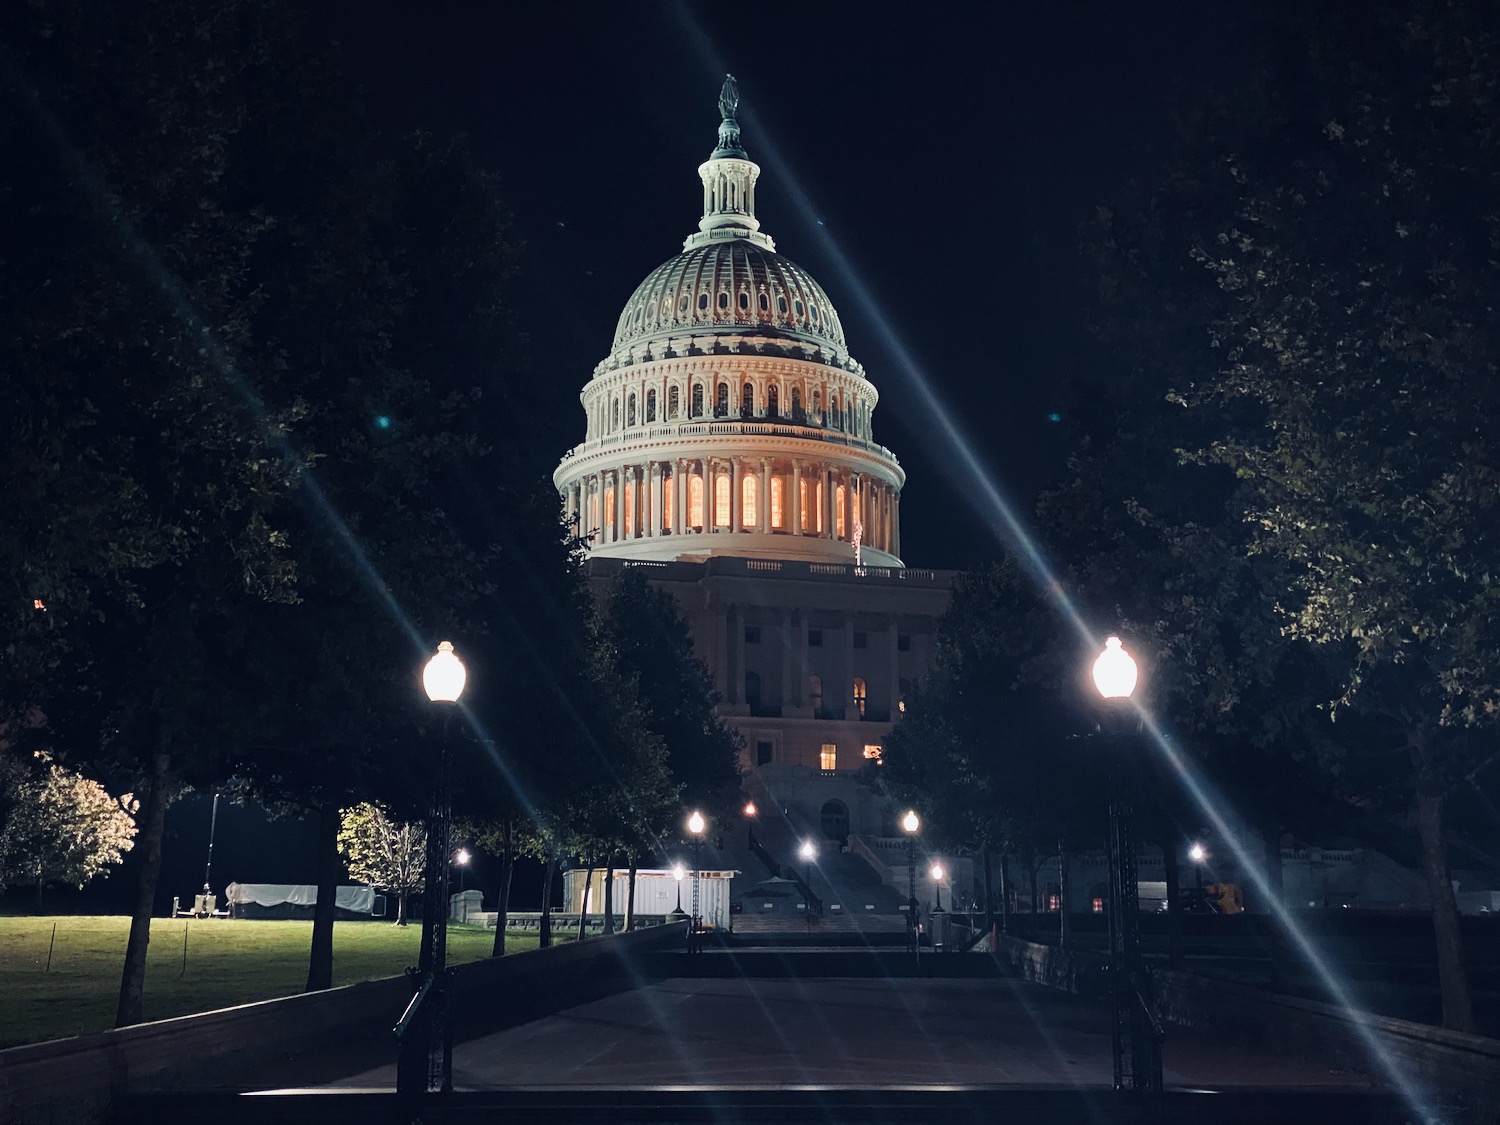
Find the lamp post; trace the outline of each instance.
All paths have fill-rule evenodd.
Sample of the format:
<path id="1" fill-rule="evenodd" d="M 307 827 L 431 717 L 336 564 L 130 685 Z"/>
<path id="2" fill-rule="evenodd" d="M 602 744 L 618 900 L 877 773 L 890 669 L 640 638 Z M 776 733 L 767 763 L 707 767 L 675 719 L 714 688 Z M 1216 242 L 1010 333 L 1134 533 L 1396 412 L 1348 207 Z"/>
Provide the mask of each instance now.
<path id="1" fill-rule="evenodd" d="M 747 824 L 747 846 L 753 849 L 755 845 L 755 840 L 753 827 L 755 818 L 757 816 L 758 810 L 753 801 L 747 801 L 743 809 Z"/>
<path id="2" fill-rule="evenodd" d="M 1113 1083 L 1115 1089 L 1159 1094 L 1162 1085 L 1160 1052 L 1149 1007 L 1149 980 L 1141 971 L 1139 940 L 1139 891 L 1133 830 L 1133 811 L 1120 760 L 1124 714 L 1138 681 L 1138 668 L 1118 637 L 1110 636 L 1092 668 L 1094 684 L 1105 702 L 1107 731 L 1105 742 L 1110 777 L 1109 828 L 1107 845 L 1110 874 L 1110 913 L 1109 917 Z"/>
<path id="3" fill-rule="evenodd" d="M 945 875 L 945 871 L 941 863 L 934 863 L 930 869 L 929 874 L 934 884 L 935 901 L 934 912 L 942 912 L 941 897 L 941 891 L 942 881 Z"/>
<path id="4" fill-rule="evenodd" d="M 907 837 L 908 881 L 908 909 L 907 913 L 909 942 L 914 956 L 920 957 L 920 948 L 917 913 L 918 905 L 915 896 L 915 838 L 920 826 L 920 821 L 914 810 L 908 810 L 902 819 L 901 826 Z"/>
<path id="5" fill-rule="evenodd" d="M 449 825 L 451 810 L 451 773 L 447 737 L 453 709 L 464 689 L 468 673 L 446 639 L 423 669 L 423 686 L 430 701 L 444 705 L 443 734 L 436 759 L 427 827 L 421 944 L 414 982 L 418 990 L 396 1030 L 402 1044 L 397 1071 L 397 1094 L 411 1095 L 436 1089 L 445 1094 L 452 1091 L 452 1031 L 446 955 L 449 873 Z"/>
<path id="6" fill-rule="evenodd" d="M 806 928 L 811 931 L 812 903 L 812 896 L 811 883 L 813 863 L 817 855 L 817 849 L 812 839 L 803 840 L 798 852 L 805 865 L 805 884 L 807 889 L 806 910 Z"/>
<path id="7" fill-rule="evenodd" d="M 699 941 L 701 926 L 701 872 L 700 851 L 707 822 L 699 810 L 694 810 L 688 818 L 687 827 L 693 843 L 693 873 L 692 912 L 690 920 L 689 943 L 690 950 L 697 951 L 700 947 Z"/>
<path id="8" fill-rule="evenodd" d="M 932 944 L 934 952 L 947 952 L 949 948 L 949 919 L 942 906 L 941 899 L 942 880 L 945 876 L 945 870 L 940 862 L 934 862 L 929 869 L 929 874 L 934 886 L 934 905 L 930 915 Z"/>
<path id="9" fill-rule="evenodd" d="M 1195 866 L 1195 886 L 1199 889 L 1203 887 L 1202 865 L 1207 856 L 1206 850 L 1201 843 L 1196 842 L 1190 847 L 1189 856 Z"/>
<path id="10" fill-rule="evenodd" d="M 671 873 L 676 883 L 676 905 L 672 915 L 679 920 L 685 916 L 682 909 L 681 892 L 681 885 L 686 873 L 681 863 L 675 863 L 671 869 Z"/>

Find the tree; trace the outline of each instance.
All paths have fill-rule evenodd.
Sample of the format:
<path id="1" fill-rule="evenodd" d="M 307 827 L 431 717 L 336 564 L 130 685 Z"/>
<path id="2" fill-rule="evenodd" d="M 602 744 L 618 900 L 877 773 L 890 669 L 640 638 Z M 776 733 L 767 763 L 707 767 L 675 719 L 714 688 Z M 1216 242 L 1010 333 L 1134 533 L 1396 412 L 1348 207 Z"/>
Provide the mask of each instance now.
<path id="1" fill-rule="evenodd" d="M 352 877 L 396 896 L 398 909 L 395 925 L 406 926 L 408 896 L 424 891 L 426 833 L 422 824 L 397 821 L 378 805 L 365 803 L 343 811 L 337 840 L 339 852 Z"/>
<path id="2" fill-rule="evenodd" d="M 1493 186 L 1500 174 L 1493 105 L 1500 90 L 1500 37 L 1486 5 L 1458 1 L 1440 5 L 1377 5 L 1356 15 L 1311 8 L 1281 26 L 1282 71 L 1231 113 L 1210 115 L 1180 165 L 1150 199 L 1153 224 L 1128 220 L 1113 229 L 1124 258 L 1139 266 L 1152 256 L 1138 232 L 1168 225 L 1182 236 L 1153 244 L 1172 258 L 1170 270 L 1140 270 L 1155 308 L 1197 307 L 1216 360 L 1174 380 L 1176 397 L 1208 432 L 1197 460 L 1227 466 L 1244 485 L 1239 511 L 1248 524 L 1247 550 L 1286 567 L 1283 627 L 1338 667 L 1329 714 L 1363 721 L 1364 754 L 1348 739 L 1340 772 L 1394 798 L 1385 751 L 1393 742 L 1405 755 L 1405 794 L 1389 804 L 1416 822 L 1433 914 L 1445 1026 L 1471 1030 L 1473 1020 L 1447 858 L 1446 793 L 1475 767 L 1477 740 L 1462 728 L 1491 725 L 1500 714 L 1494 670 L 1500 663 L 1500 621 L 1492 571 L 1500 492 L 1500 400 L 1494 363 L 1496 263 L 1491 249 L 1500 236 Z"/>
<path id="3" fill-rule="evenodd" d="M 131 848 L 137 831 L 134 817 L 138 804 L 130 793 L 114 798 L 102 785 L 58 765 L 39 751 L 29 768 L 0 751 L 0 778 L 8 791 L 8 810 L 0 827 L 0 894 L 7 885 L 34 885 L 39 912 L 45 886 L 61 882 L 80 888 L 118 863 Z"/>

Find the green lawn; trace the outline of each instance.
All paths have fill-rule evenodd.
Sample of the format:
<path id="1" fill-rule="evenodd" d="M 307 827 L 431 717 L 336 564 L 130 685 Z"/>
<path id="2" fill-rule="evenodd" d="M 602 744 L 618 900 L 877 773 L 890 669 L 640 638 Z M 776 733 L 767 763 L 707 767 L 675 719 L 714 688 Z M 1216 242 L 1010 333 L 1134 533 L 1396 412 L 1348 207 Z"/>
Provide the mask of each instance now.
<path id="1" fill-rule="evenodd" d="M 0 1047 L 101 1030 L 112 1026 L 129 923 L 125 916 L 0 918 Z M 217 919 L 155 919 L 152 925 L 145 989 L 145 1018 L 154 1020 L 299 993 L 305 984 L 311 927 L 308 921 L 248 921 Z M 398 974 L 417 961 L 421 926 L 395 927 L 387 922 L 337 922 L 334 931 L 334 984 L 341 985 Z M 493 931 L 450 923 L 447 954 L 451 964 L 488 957 L 493 943 Z M 507 951 L 536 948 L 537 938 L 510 936 Z M 57 928 L 50 971 L 45 968 L 54 924 Z"/>

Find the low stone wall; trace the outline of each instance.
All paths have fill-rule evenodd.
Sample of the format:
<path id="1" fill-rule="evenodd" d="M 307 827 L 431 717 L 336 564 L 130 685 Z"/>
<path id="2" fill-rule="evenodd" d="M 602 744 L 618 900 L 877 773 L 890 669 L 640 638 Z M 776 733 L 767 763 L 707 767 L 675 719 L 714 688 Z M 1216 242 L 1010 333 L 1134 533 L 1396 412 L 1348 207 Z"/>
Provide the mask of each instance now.
<path id="1" fill-rule="evenodd" d="M 391 1030 L 412 995 L 409 980 L 402 976 L 0 1051 L 0 1120 L 9 1125 L 80 1125 L 105 1120 L 112 1102 L 124 1095 L 152 1090 L 235 1086 L 235 1076 L 262 1063 L 354 1045 L 378 1048 L 388 1062 L 396 1056 Z M 600 992 L 608 990 L 607 978 L 625 979 L 624 961 L 638 954 L 685 942 L 685 924 L 673 924 L 599 940 L 568 944 L 458 966 L 455 985 L 455 1023 L 460 1035 L 535 1016 L 579 997 L 577 989 L 568 987 L 586 976 Z"/>
<path id="2" fill-rule="evenodd" d="M 1012 972 L 1024 979 L 1084 996 L 1099 997 L 1107 995 L 1107 958 L 1100 954 L 1085 951 L 1063 950 L 1057 947 L 1004 935 L 998 937 L 995 957 Z"/>
<path id="3" fill-rule="evenodd" d="M 1331 1065 L 1369 1073 L 1385 1081 L 1396 1068 L 1418 1086 L 1437 1120 L 1491 1125 L 1500 1119 L 1500 1040 L 1455 1032 L 1425 1024 L 1365 1013 L 1198 975 L 1164 970 L 1155 973 L 1157 1006 L 1164 1019 L 1172 1025 L 1209 1032 L 1221 1040 L 1283 1055 L 1327 1061 Z"/>

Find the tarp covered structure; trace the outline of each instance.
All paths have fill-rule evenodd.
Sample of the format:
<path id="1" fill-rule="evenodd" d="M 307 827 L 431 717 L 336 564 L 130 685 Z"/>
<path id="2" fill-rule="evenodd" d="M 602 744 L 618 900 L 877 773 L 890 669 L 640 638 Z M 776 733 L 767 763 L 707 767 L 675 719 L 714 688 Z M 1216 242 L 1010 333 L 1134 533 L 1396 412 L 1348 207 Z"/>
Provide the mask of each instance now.
<path id="1" fill-rule="evenodd" d="M 316 904 L 318 895 L 316 885 L 230 883 L 226 889 L 227 902 L 234 905 L 252 905 L 269 908 L 285 905 L 310 907 Z M 361 914 L 370 914 L 375 910 L 376 890 L 370 886 L 338 886 L 336 890 L 335 904 L 338 909 Z"/>

